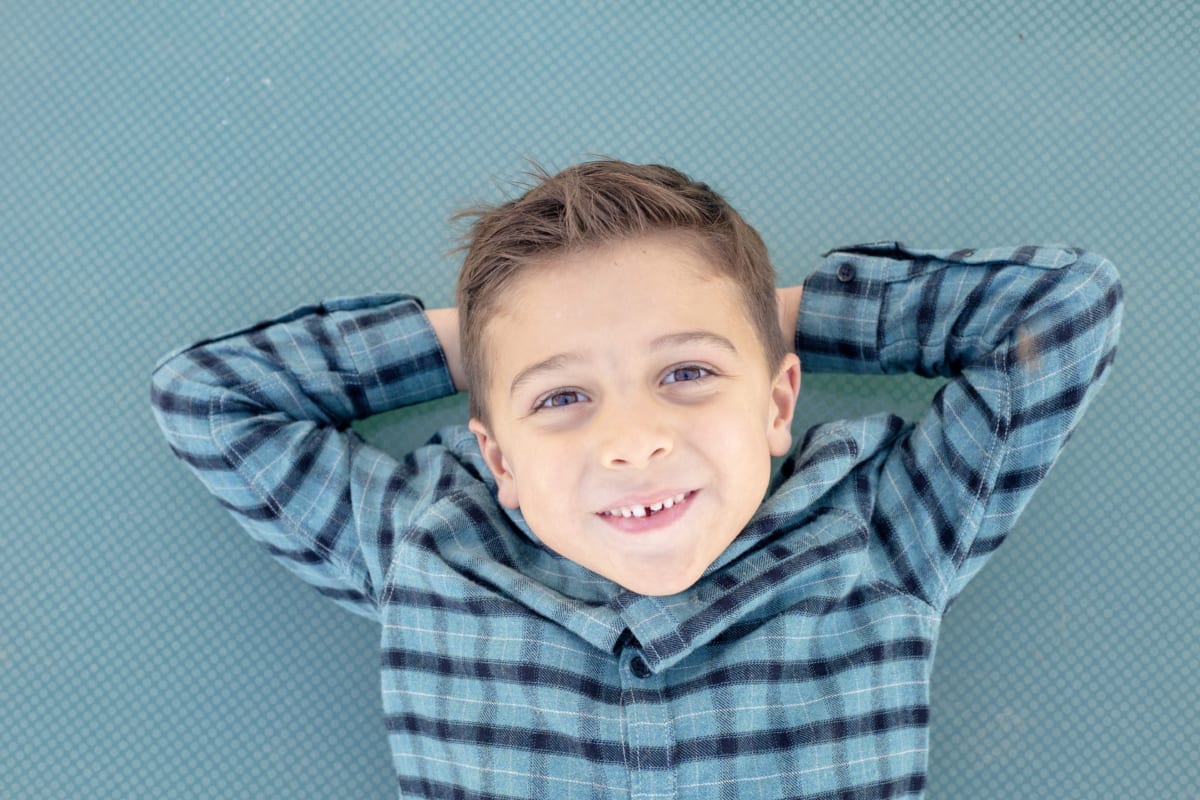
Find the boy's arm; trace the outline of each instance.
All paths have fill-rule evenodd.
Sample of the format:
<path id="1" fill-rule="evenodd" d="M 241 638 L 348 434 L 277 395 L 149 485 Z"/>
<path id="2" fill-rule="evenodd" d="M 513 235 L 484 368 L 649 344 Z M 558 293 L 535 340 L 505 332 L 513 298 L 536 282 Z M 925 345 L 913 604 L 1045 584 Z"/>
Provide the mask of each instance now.
<path id="1" fill-rule="evenodd" d="M 351 610 L 372 616 L 397 532 L 394 528 L 435 495 L 431 482 L 448 479 L 435 455 L 418 451 L 400 463 L 364 442 L 350 427 L 351 420 L 454 393 L 451 371 L 433 328 L 417 299 L 399 294 L 337 299 L 296 309 L 281 317 L 181 349 L 163 358 L 152 373 L 152 407 L 170 446 L 245 529 L 288 568 Z"/>
<path id="2" fill-rule="evenodd" d="M 458 312 L 456 308 L 451 307 L 427 310 L 426 315 L 430 324 L 438 339 L 455 387 L 457 391 L 466 391 L 468 387 L 462 362 L 459 341 Z"/>
<path id="3" fill-rule="evenodd" d="M 778 287 L 776 291 L 777 299 L 777 307 L 781 328 L 787 341 L 791 341 L 795 348 L 795 337 L 797 329 L 798 317 L 803 291 L 803 286 Z"/>
<path id="4" fill-rule="evenodd" d="M 926 251 L 883 242 L 829 253 L 822 267 L 805 281 L 796 328 L 796 346 L 806 371 L 909 372 L 953 379 L 936 393 L 931 407 L 916 425 L 898 432 L 901 436 L 883 466 L 871 519 L 889 552 L 898 584 L 943 610 L 1002 541 L 1059 454 L 1106 375 L 1115 353 L 1123 306 L 1121 285 L 1114 265 L 1100 256 L 1075 249 L 1023 247 L 978 251 Z"/>

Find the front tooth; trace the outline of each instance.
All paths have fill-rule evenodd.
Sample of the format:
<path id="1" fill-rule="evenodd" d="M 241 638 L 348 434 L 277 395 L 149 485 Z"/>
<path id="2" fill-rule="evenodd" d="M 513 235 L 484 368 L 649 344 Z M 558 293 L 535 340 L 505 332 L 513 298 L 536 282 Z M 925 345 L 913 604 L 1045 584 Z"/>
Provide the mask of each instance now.
<path id="1" fill-rule="evenodd" d="M 633 508 L 632 512 L 634 517 L 640 518 L 646 516 L 646 510 L 644 506 L 638 506 Z"/>
<path id="2" fill-rule="evenodd" d="M 620 510 L 623 518 L 629 518 L 633 516 L 633 511 L 628 508 L 624 508 Z"/>
<path id="3" fill-rule="evenodd" d="M 651 505 L 649 508 L 651 512 L 656 512 L 662 510 L 666 501 L 662 501 Z"/>

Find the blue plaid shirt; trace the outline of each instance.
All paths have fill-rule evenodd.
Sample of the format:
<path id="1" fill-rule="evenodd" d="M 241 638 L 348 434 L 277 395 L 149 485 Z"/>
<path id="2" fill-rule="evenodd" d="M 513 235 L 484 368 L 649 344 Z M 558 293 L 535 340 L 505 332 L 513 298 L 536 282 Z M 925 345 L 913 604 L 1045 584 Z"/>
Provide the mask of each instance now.
<path id="1" fill-rule="evenodd" d="M 400 294 L 334 299 L 173 353 L 153 372 L 153 407 L 172 449 L 270 555 L 334 600 L 381 623 L 382 696 L 400 796 L 439 798 L 920 798 L 926 782 L 930 673 L 940 621 L 949 604 L 1000 543 L 1053 463 L 1114 359 L 1123 294 L 1112 263 L 1082 250 L 1031 247 L 930 252 L 883 242 L 831 252 L 805 283 L 795 343 L 806 370 L 917 374 L 950 378 L 915 425 L 888 414 L 815 426 L 787 459 L 760 511 L 694 587 L 668 598 L 636 595 L 544 548 L 516 512 L 502 508 L 473 436 L 456 425 L 400 460 L 368 445 L 349 427 L 350 421 L 454 392 L 443 354 L 417 300 Z"/>

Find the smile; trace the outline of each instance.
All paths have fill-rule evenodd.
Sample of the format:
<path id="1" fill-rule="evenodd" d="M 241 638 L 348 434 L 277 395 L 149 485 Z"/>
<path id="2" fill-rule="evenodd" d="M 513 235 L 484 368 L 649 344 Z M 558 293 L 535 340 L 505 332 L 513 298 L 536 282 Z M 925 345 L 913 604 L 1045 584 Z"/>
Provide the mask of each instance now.
<path id="1" fill-rule="evenodd" d="M 675 505 L 683 502 L 690 492 L 683 492 L 672 496 L 664 498 L 648 505 L 638 505 L 618 507 L 603 512 L 599 515 L 608 517 L 639 518 L 651 516 L 661 511 L 669 509 Z"/>

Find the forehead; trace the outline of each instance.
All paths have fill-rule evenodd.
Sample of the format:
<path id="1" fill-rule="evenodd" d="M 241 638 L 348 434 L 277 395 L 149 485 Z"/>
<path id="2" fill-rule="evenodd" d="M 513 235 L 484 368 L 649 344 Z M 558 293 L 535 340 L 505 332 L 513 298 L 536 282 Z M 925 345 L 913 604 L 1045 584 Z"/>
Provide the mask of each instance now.
<path id="1" fill-rule="evenodd" d="M 623 240 L 578 251 L 549 256 L 528 264 L 510 283 L 494 315 L 496 319 L 512 323 L 537 325 L 574 316 L 613 317 L 602 312 L 619 310 L 604 307 L 603 300 L 616 296 L 624 299 L 622 307 L 638 306 L 634 299 L 653 293 L 659 313 L 650 315 L 650 320 L 684 311 L 698 302 L 734 307 L 740 305 L 740 294 L 735 283 L 717 267 L 695 235 L 667 232 Z"/>
<path id="2" fill-rule="evenodd" d="M 652 340 L 683 331 L 709 331 L 729 339 L 747 356 L 757 342 L 738 286 L 704 255 L 692 237 L 657 234 L 545 259 L 526 268 L 509 287 L 486 331 L 493 388 L 535 361 L 565 352 L 589 359 L 636 358 Z"/>

